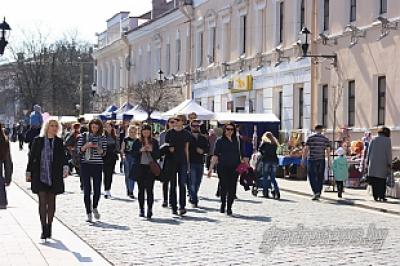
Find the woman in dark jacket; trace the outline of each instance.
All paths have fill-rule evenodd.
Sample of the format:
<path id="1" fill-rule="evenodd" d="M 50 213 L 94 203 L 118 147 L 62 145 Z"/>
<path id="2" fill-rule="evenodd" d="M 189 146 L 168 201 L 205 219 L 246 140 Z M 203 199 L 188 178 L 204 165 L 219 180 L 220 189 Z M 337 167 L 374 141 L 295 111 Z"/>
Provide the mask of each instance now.
<path id="1" fill-rule="evenodd" d="M 61 134 L 62 128 L 58 121 L 53 119 L 49 119 L 44 124 L 39 136 L 35 138 L 30 153 L 26 173 L 26 181 L 31 183 L 31 188 L 33 193 L 38 194 L 39 200 L 39 211 L 42 229 L 41 239 L 51 238 L 52 231 L 51 233 L 53 219 L 56 207 L 56 195 L 64 193 L 64 182 L 63 178 L 67 178 L 69 168 L 67 158 L 63 144 L 63 140 L 60 138 Z"/>
<path id="2" fill-rule="evenodd" d="M 368 175 L 371 180 L 373 195 L 375 201 L 385 201 L 387 200 L 385 196 L 386 192 L 386 179 L 388 174 L 391 170 L 392 158 L 392 148 L 390 136 L 390 129 L 386 127 L 381 127 L 378 131 L 378 136 L 376 136 L 372 139 L 368 149 L 366 160 L 366 169 L 368 169 Z"/>
<path id="3" fill-rule="evenodd" d="M 137 181 L 139 189 L 138 195 L 139 207 L 139 216 L 144 218 L 144 204 L 145 190 L 147 195 L 147 218 L 151 218 L 153 214 L 152 208 L 154 200 L 154 192 L 153 194 L 154 187 L 155 177 L 151 170 L 149 165 L 151 161 L 155 161 L 160 158 L 160 154 L 158 141 L 151 136 L 152 130 L 151 126 L 146 123 L 142 125 L 140 134 L 139 138 L 134 141 L 132 148 L 131 154 L 134 159 L 134 161 L 131 172 L 133 171 L 136 175 L 134 179 Z"/>
<path id="4" fill-rule="evenodd" d="M 103 158 L 103 159 L 104 187 L 105 192 L 104 193 L 105 198 L 107 199 L 111 197 L 111 186 L 114 172 L 118 154 L 120 150 L 120 142 L 116 135 L 113 127 L 111 122 L 107 122 L 105 126 L 105 131 L 104 133 L 106 137 L 107 141 L 107 152 Z"/>
<path id="5" fill-rule="evenodd" d="M 278 158 L 276 152 L 279 143 L 276 139 L 271 132 L 264 132 L 262 139 L 262 143 L 259 149 L 262 156 L 263 166 L 263 191 L 264 197 L 269 198 L 269 191 L 268 193 L 269 187 L 268 181 L 269 179 L 274 186 L 274 190 L 272 193 L 274 198 L 280 199 L 280 192 L 279 187 L 276 181 L 276 174 L 278 163 Z"/>
<path id="6" fill-rule="evenodd" d="M 223 135 L 216 140 L 214 154 L 211 161 L 210 169 L 208 173 L 209 179 L 218 160 L 217 174 L 220 180 L 221 190 L 220 197 L 221 195 L 221 205 L 220 212 L 224 213 L 227 206 L 227 214 L 232 216 L 232 207 L 236 193 L 238 174 L 236 171 L 237 166 L 242 162 L 248 163 L 248 159 L 245 155 L 244 150 L 244 144 L 242 138 L 236 135 L 236 125 L 232 122 L 227 122 L 223 127 Z"/>
<path id="7" fill-rule="evenodd" d="M 9 142 L 4 132 L 1 123 L 0 126 L 0 209 L 6 209 L 8 204 L 6 191 L 6 187 L 10 185 L 11 181 L 11 178 L 13 170 L 13 164 L 11 159 Z M 4 165 L 4 173 L 3 170 L 3 163 Z"/>

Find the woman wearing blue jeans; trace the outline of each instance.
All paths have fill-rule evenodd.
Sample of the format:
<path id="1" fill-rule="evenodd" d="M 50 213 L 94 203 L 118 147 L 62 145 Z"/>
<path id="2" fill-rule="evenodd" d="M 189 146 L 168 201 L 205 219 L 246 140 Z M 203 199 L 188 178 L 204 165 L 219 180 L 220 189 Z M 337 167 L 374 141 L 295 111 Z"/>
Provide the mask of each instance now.
<path id="1" fill-rule="evenodd" d="M 133 179 L 134 175 L 132 174 L 131 173 L 131 169 L 134 162 L 134 158 L 131 156 L 132 146 L 137 137 L 137 130 L 135 126 L 131 125 L 128 129 L 128 136 L 124 138 L 124 139 L 121 146 L 121 155 L 123 159 L 124 163 L 125 183 L 127 191 L 127 196 L 132 199 L 134 199 L 134 195 L 133 195 L 135 180 Z"/>
<path id="2" fill-rule="evenodd" d="M 280 192 L 279 187 L 276 181 L 276 174 L 278 163 L 278 158 L 276 152 L 277 148 L 279 144 L 277 140 L 272 133 L 267 131 L 263 135 L 262 139 L 262 143 L 259 149 L 262 156 L 263 166 L 263 193 L 265 197 L 269 198 L 269 191 L 268 193 L 269 187 L 268 181 L 269 179 L 274 186 L 274 191 L 271 192 L 276 199 L 280 199 Z"/>
<path id="3" fill-rule="evenodd" d="M 100 215 L 97 209 L 100 197 L 103 167 L 103 156 L 107 149 L 107 143 L 106 136 L 102 134 L 103 132 L 103 125 L 101 120 L 97 119 L 92 119 L 89 124 L 89 132 L 86 132 L 80 135 L 78 139 L 77 149 L 81 155 L 81 174 L 84 186 L 84 200 L 87 216 L 87 221 L 92 222 L 92 211 L 96 220 L 100 219 Z M 91 200 L 92 182 L 93 184 L 93 206 Z"/>

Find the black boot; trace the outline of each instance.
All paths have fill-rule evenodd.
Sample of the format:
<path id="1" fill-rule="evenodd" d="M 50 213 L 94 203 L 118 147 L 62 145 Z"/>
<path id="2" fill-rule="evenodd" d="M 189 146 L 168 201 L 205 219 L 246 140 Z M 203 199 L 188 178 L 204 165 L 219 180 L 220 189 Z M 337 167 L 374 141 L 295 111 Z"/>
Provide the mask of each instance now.
<path id="1" fill-rule="evenodd" d="M 52 225 L 50 224 L 46 226 L 48 227 L 48 233 L 47 238 L 51 238 L 52 236 Z"/>
<path id="2" fill-rule="evenodd" d="M 275 190 L 271 190 L 272 197 L 275 198 L 276 197 L 276 193 Z"/>
<path id="3" fill-rule="evenodd" d="M 275 196 L 274 194 L 275 198 L 279 200 L 280 198 L 280 192 L 279 191 L 275 192 Z"/>
<path id="4" fill-rule="evenodd" d="M 46 225 L 42 225 L 42 233 L 40 238 L 43 239 L 47 239 L 48 237 L 48 226 Z"/>

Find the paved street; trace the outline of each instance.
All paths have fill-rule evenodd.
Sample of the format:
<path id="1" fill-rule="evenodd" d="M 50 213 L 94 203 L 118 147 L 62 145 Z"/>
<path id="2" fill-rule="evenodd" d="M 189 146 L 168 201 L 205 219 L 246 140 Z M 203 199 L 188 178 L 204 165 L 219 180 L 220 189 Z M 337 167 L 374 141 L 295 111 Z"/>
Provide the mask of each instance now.
<path id="1" fill-rule="evenodd" d="M 161 184 L 157 182 L 155 188 L 155 197 L 154 216 L 151 221 L 138 217 L 138 200 L 127 199 L 123 175 L 115 174 L 112 189 L 113 199 L 107 200 L 101 197 L 99 209 L 102 216 L 100 221 L 92 223 L 85 222 L 86 217 L 83 201 L 83 196 L 79 188 L 79 177 L 71 176 L 66 179 L 66 193 L 58 197 L 56 215 L 61 221 L 81 238 L 115 265 L 352 265 L 399 265 L 400 257 L 400 241 L 399 216 L 337 204 L 331 201 L 313 202 L 307 197 L 282 192 L 280 201 L 253 197 L 249 191 L 245 192 L 242 187 L 238 187 L 238 198 L 233 207 L 233 218 L 219 212 L 219 199 L 215 197 L 217 178 L 204 179 L 201 186 L 199 208 L 195 210 L 188 205 L 188 213 L 183 217 L 173 216 L 170 209 L 161 208 Z M 284 247 L 278 246 L 269 254 L 265 254 L 265 246 L 262 242 L 264 232 L 276 226 L 280 229 L 293 230 L 301 223 L 307 230 L 329 228 L 353 229 L 362 228 L 364 236 L 372 222 L 379 229 L 388 228 L 388 234 L 380 251 L 374 252 L 371 247 L 338 245 L 317 245 L 312 247 L 298 246 Z M 14 163 L 14 181 L 30 194 L 29 184 L 25 183 L 26 151 L 18 151 L 17 144 L 12 143 L 12 152 Z M 55 238 L 62 240 L 62 231 L 54 230 L 53 234 Z M 134 194 L 137 196 L 137 187 Z"/>

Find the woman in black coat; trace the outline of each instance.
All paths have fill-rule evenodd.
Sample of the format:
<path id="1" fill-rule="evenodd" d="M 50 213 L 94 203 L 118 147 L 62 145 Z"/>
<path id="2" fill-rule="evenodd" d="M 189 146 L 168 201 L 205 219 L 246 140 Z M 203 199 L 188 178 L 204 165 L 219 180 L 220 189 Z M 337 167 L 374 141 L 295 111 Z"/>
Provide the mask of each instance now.
<path id="1" fill-rule="evenodd" d="M 145 190 L 147 195 L 147 204 L 148 208 L 147 213 L 147 218 L 151 218 L 153 214 L 152 208 L 154 200 L 154 195 L 153 191 L 154 189 L 155 175 L 151 172 L 150 165 L 150 161 L 157 161 L 160 157 L 160 153 L 158 141 L 151 136 L 152 129 L 150 125 L 144 123 L 141 128 L 140 136 L 134 142 L 132 146 L 131 156 L 135 159 L 130 173 L 136 175 L 132 179 L 136 180 L 139 188 L 138 196 L 139 206 L 139 216 L 144 218 L 144 204 Z"/>
<path id="2" fill-rule="evenodd" d="M 62 129 L 57 120 L 50 119 L 45 122 L 40 134 L 34 141 L 29 156 L 26 174 L 26 181 L 31 183 L 31 188 L 33 193 L 38 194 L 39 200 L 39 211 L 42 228 L 42 232 L 41 239 L 51 238 L 51 231 L 56 205 L 56 195 L 64 193 L 64 180 L 62 179 L 68 177 L 68 163 L 67 158 L 63 144 L 63 140 L 60 138 Z"/>

